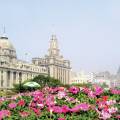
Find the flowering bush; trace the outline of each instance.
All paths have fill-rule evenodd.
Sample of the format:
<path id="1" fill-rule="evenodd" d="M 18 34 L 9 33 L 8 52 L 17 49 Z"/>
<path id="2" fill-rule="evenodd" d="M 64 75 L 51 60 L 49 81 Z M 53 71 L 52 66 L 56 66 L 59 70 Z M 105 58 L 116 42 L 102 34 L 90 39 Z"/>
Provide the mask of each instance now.
<path id="1" fill-rule="evenodd" d="M 92 87 L 85 86 L 83 87 L 79 87 L 73 86 L 69 88 L 61 87 L 55 87 L 53 88 L 49 87 L 45 87 L 41 90 L 38 90 L 33 92 L 29 92 L 18 94 L 9 98 L 3 98 L 5 97 L 0 98 L 0 120 L 21 120 L 19 119 L 28 120 L 75 120 L 94 120 L 92 119 L 99 120 L 119 120 L 120 118 L 120 91 L 115 89 L 111 89 L 105 90 L 97 85 L 93 85 Z"/>

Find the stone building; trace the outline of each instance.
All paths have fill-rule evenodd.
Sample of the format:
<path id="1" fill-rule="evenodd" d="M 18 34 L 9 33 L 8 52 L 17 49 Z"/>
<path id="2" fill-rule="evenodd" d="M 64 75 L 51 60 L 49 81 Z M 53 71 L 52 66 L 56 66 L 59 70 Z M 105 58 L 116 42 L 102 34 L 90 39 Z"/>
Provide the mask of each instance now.
<path id="1" fill-rule="evenodd" d="M 19 83 L 24 81 L 25 80 L 30 79 L 36 76 L 37 75 L 41 74 L 46 75 L 48 74 L 48 72 L 46 68 L 42 66 L 38 66 L 32 63 L 30 63 L 20 60 L 17 59 L 16 51 L 14 47 L 8 38 L 9 37 L 3 36 L 1 37 L 0 38 L 0 89 L 7 89 L 12 88 L 14 83 Z"/>
<path id="2" fill-rule="evenodd" d="M 45 55 L 44 58 L 34 58 L 33 57 L 32 62 L 36 65 L 47 67 L 48 71 L 48 73 L 50 76 L 60 80 L 63 84 L 69 84 L 70 82 L 70 77 L 71 71 L 70 62 L 69 60 L 65 60 L 63 57 L 63 56 L 60 55 L 60 51 L 58 47 L 58 43 L 57 39 L 55 35 L 52 35 L 50 42 L 50 45 L 48 51 L 48 55 Z"/>

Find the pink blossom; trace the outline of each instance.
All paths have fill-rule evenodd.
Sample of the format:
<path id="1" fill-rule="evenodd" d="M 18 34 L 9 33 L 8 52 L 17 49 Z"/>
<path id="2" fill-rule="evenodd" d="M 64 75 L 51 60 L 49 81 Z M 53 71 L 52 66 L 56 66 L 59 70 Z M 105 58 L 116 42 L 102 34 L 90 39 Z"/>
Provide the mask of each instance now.
<path id="1" fill-rule="evenodd" d="M 9 117 L 11 114 L 9 110 L 1 110 L 0 113 L 0 120 L 1 120 L 5 117 Z"/>
<path id="2" fill-rule="evenodd" d="M 112 89 L 111 88 L 111 93 L 114 94 L 119 94 L 120 96 L 120 90 Z"/>
<path id="3" fill-rule="evenodd" d="M 80 111 L 80 107 L 78 105 L 76 106 L 69 110 L 72 112 L 79 112 Z"/>
<path id="4" fill-rule="evenodd" d="M 11 109 L 16 108 L 17 104 L 16 106 L 16 103 L 11 103 L 7 106 Z"/>
<path id="5" fill-rule="evenodd" d="M 106 120 L 110 118 L 111 118 L 111 114 L 103 110 L 102 111 L 101 113 L 102 117 L 100 117 L 104 120 Z"/>
<path id="6" fill-rule="evenodd" d="M 88 94 L 89 97 L 94 98 L 96 97 L 94 92 L 92 91 L 91 90 Z"/>
<path id="7" fill-rule="evenodd" d="M 80 91 L 78 87 L 74 86 L 73 86 L 69 88 L 69 92 L 72 92 L 70 93 L 76 94 Z"/>
<path id="8" fill-rule="evenodd" d="M 36 107 L 36 103 L 32 102 L 28 105 L 31 107 Z"/>
<path id="9" fill-rule="evenodd" d="M 58 118 L 58 120 L 65 120 L 65 118 Z"/>
<path id="10" fill-rule="evenodd" d="M 25 111 L 21 111 L 23 112 L 19 112 L 20 116 L 23 117 L 28 117 L 29 114 L 30 116 L 30 113 Z"/>
<path id="11" fill-rule="evenodd" d="M 69 101 L 72 101 L 76 99 L 71 97 L 70 96 Z"/>
<path id="12" fill-rule="evenodd" d="M 88 94 L 90 91 L 90 89 L 86 87 L 84 87 L 83 90 L 84 93 Z"/>
<path id="13" fill-rule="evenodd" d="M 115 107 L 112 107 L 108 109 L 108 112 L 111 114 L 115 113 L 119 110 Z"/>
<path id="14" fill-rule="evenodd" d="M 40 91 L 35 91 L 35 93 L 34 91 L 32 95 L 35 97 L 39 97 L 37 96 L 41 97 L 44 97 L 44 94 Z"/>
<path id="15" fill-rule="evenodd" d="M 66 113 L 69 112 L 70 108 L 66 105 L 63 105 L 62 108 L 62 113 Z"/>
<path id="16" fill-rule="evenodd" d="M 110 106 L 111 105 L 112 105 L 116 104 L 116 100 L 108 100 L 110 101 L 106 101 L 106 104 Z"/>
<path id="17" fill-rule="evenodd" d="M 79 112 L 81 110 L 85 111 L 89 110 L 90 105 L 85 103 L 82 103 L 76 106 L 71 109 L 72 112 Z"/>
<path id="18" fill-rule="evenodd" d="M 97 86 L 94 86 L 96 96 L 97 95 L 99 95 L 103 93 L 104 92 L 103 88 L 100 87 L 96 85 Z"/>
<path id="19" fill-rule="evenodd" d="M 117 115 L 116 118 L 120 119 L 120 115 Z"/>
<path id="20" fill-rule="evenodd" d="M 101 109 L 105 108 L 106 105 L 104 101 L 102 101 L 98 103 L 98 108 Z"/>
<path id="21" fill-rule="evenodd" d="M 44 108 L 44 104 L 39 104 L 38 102 L 37 106 L 41 108 Z"/>
<path id="22" fill-rule="evenodd" d="M 54 96 L 50 95 L 46 98 L 46 105 L 49 106 L 54 106 L 55 104 L 55 100 Z"/>
<path id="23" fill-rule="evenodd" d="M 62 91 L 59 91 L 57 97 L 58 95 L 58 99 L 61 99 L 65 97 L 66 96 L 66 92 Z"/>
<path id="24" fill-rule="evenodd" d="M 53 109 L 54 114 L 55 113 L 59 113 L 59 114 L 63 112 L 62 109 L 62 107 L 58 106 L 54 106 L 52 107 Z"/>
<path id="25" fill-rule="evenodd" d="M 85 111 L 89 110 L 90 105 L 85 103 L 81 103 L 79 106 L 81 110 Z"/>
<path id="26" fill-rule="evenodd" d="M 32 109 L 37 116 L 41 115 L 40 114 L 40 110 L 37 108 L 32 108 Z"/>
<path id="27" fill-rule="evenodd" d="M 66 98 L 65 96 L 66 101 L 70 102 L 74 102 L 75 100 L 75 98 L 66 96 Z"/>
<path id="28" fill-rule="evenodd" d="M 48 109 L 48 110 L 50 113 L 51 115 L 53 111 L 53 108 L 49 106 Z"/>
<path id="29" fill-rule="evenodd" d="M 64 91 L 66 89 L 63 87 L 58 87 L 58 91 Z"/>
<path id="30" fill-rule="evenodd" d="M 18 106 L 24 106 L 25 105 L 25 101 L 21 99 L 21 100 L 18 101 Z"/>

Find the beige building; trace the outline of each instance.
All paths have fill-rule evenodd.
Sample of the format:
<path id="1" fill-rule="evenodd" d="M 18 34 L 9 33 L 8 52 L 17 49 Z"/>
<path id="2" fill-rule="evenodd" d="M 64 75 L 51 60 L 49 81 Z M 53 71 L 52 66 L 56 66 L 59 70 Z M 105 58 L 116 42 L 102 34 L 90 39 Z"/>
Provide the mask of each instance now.
<path id="1" fill-rule="evenodd" d="M 33 57 L 32 62 L 36 65 L 47 67 L 48 71 L 48 73 L 50 76 L 60 80 L 61 82 L 65 84 L 69 84 L 70 82 L 70 77 L 71 71 L 70 62 L 69 60 L 65 60 L 63 57 L 63 56 L 60 55 L 60 51 L 58 47 L 58 43 L 57 39 L 55 35 L 52 35 L 50 42 L 50 45 L 48 51 L 48 55 L 47 55 L 43 58 L 34 58 Z"/>
<path id="2" fill-rule="evenodd" d="M 48 74 L 48 72 L 46 68 L 41 66 L 38 66 L 32 63 L 30 63 L 23 61 L 17 59 L 16 51 L 15 49 L 9 40 L 8 37 L 4 36 L 0 37 L 0 89 L 7 89 L 12 88 L 14 83 L 19 83 L 24 81 L 25 80 L 30 79 L 36 76 L 37 75 L 41 74 L 46 75 Z"/>

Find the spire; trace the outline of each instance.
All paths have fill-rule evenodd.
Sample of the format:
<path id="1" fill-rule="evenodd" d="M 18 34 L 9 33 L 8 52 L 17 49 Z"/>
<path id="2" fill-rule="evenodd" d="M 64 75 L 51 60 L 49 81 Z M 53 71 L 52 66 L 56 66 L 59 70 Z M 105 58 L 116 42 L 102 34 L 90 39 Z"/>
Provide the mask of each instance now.
<path id="1" fill-rule="evenodd" d="M 50 47 L 48 51 L 49 51 L 49 55 L 52 56 L 58 56 L 59 54 L 58 44 L 56 35 L 52 35 L 51 38 L 50 43 Z"/>
<path id="2" fill-rule="evenodd" d="M 50 45 L 50 49 L 58 49 L 58 44 L 57 40 L 56 35 L 52 35 L 51 38 Z"/>
<path id="3" fill-rule="evenodd" d="M 4 24 L 2 34 L 0 38 L 3 39 L 8 39 L 7 35 L 6 34 L 6 29 Z"/>

